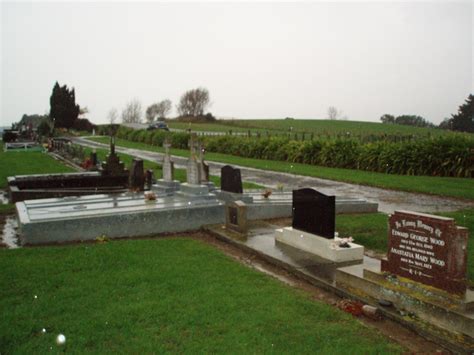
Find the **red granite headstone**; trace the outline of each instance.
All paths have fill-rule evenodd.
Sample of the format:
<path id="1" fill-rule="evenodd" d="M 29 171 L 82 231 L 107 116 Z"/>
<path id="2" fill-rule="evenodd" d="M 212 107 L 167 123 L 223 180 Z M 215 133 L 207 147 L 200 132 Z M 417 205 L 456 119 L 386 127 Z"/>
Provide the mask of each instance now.
<path id="1" fill-rule="evenodd" d="M 387 260 L 382 260 L 382 270 L 397 275 L 456 294 L 464 294 L 466 290 L 466 273 L 468 232 L 466 228 L 456 226 L 454 219 L 406 211 L 396 211 L 389 219 L 388 244 Z"/>

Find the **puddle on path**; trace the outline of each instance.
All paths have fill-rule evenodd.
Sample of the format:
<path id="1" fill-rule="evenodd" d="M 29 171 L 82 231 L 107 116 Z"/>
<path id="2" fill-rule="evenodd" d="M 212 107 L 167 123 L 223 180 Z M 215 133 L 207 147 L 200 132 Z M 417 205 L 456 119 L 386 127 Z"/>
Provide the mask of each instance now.
<path id="1" fill-rule="evenodd" d="M 3 231 L 1 237 L 1 242 L 7 246 L 7 248 L 11 249 L 20 248 L 19 243 L 17 231 L 18 226 L 18 222 L 15 216 L 9 216 L 5 218 L 5 223 L 3 227 Z"/>

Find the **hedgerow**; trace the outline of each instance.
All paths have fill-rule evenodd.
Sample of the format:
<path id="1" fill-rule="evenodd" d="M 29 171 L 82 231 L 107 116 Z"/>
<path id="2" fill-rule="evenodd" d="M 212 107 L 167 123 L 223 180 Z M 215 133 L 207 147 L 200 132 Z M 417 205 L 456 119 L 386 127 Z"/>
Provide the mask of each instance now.
<path id="1" fill-rule="evenodd" d="M 251 158 L 283 161 L 340 168 L 355 169 L 402 175 L 419 175 L 465 177 L 470 177 L 473 171 L 474 139 L 463 136 L 451 136 L 429 137 L 416 140 L 386 141 L 367 142 L 352 138 L 321 139 L 300 141 L 287 137 L 252 137 L 228 135 L 226 136 L 207 136 L 202 138 L 207 151 Z M 188 149 L 189 133 L 174 132 L 134 130 L 121 127 L 117 133 L 117 137 L 137 142 L 144 142 L 158 146 L 162 145 L 166 136 L 170 136 L 172 148 Z"/>

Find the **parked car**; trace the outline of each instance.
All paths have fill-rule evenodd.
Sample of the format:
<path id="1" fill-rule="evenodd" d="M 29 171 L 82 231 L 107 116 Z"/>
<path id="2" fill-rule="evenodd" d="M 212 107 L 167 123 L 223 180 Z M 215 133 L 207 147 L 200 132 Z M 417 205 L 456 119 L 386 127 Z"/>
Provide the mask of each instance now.
<path id="1" fill-rule="evenodd" d="M 147 129 L 148 130 L 162 129 L 168 131 L 169 131 L 169 129 L 165 122 L 155 122 L 151 124 L 150 124 Z"/>

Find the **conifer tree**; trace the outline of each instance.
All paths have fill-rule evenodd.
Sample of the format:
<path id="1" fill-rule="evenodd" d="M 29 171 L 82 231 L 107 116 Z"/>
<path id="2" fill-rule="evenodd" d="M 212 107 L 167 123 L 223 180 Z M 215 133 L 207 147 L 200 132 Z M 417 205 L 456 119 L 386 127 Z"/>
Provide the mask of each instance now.
<path id="1" fill-rule="evenodd" d="M 52 94 L 50 98 L 50 116 L 53 121 L 56 128 L 64 128 L 68 129 L 72 127 L 79 116 L 80 108 L 75 102 L 75 92 L 74 88 L 68 89 L 66 85 L 62 86 L 62 87 L 56 82 L 53 88 Z"/>
<path id="2" fill-rule="evenodd" d="M 450 118 L 452 130 L 468 132 L 474 133 L 474 95 L 470 94 L 463 105 L 460 106 L 457 114 L 452 115 L 451 120 Z"/>

